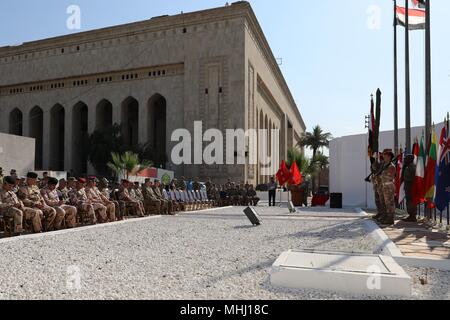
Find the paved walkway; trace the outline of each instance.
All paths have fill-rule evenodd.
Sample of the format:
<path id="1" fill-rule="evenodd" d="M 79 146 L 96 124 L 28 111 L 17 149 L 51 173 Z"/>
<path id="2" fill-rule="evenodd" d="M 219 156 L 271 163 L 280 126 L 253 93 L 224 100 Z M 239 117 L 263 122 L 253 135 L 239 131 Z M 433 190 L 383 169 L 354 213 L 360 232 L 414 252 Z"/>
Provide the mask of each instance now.
<path id="1" fill-rule="evenodd" d="M 423 223 L 406 223 L 402 221 L 396 221 L 395 226 L 382 229 L 396 245 L 404 256 L 437 259 L 450 259 L 450 235 L 448 232 L 444 232 L 434 229 Z"/>
<path id="2" fill-rule="evenodd" d="M 402 253 L 404 256 L 413 257 L 435 259 L 450 259 L 450 233 L 435 229 L 422 222 L 414 223 L 407 223 L 400 220 L 396 220 L 395 225 L 391 227 L 384 227 L 382 228 L 388 237 L 392 240 Z M 366 212 L 370 214 L 377 214 L 374 210 L 367 209 Z M 396 219 L 401 219 L 406 216 L 399 215 Z"/>

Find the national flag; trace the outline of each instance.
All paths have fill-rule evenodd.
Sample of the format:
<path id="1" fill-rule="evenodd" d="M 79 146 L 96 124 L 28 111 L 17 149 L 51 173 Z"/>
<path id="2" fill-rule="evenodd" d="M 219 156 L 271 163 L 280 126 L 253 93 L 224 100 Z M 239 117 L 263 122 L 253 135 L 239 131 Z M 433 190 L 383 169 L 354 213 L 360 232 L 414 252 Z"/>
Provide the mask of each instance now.
<path id="1" fill-rule="evenodd" d="M 425 10 L 421 9 L 408 9 L 409 17 L 408 19 L 409 23 L 409 30 L 424 30 L 425 28 L 426 17 Z M 397 6 L 396 9 L 396 21 L 397 25 L 400 25 L 404 27 L 406 26 L 406 9 L 403 7 Z"/>
<path id="2" fill-rule="evenodd" d="M 447 129 L 445 126 L 442 130 L 440 139 L 439 164 L 436 171 L 436 189 L 435 206 L 439 211 L 443 211 L 449 205 L 450 199 L 450 140 L 447 134 Z"/>
<path id="3" fill-rule="evenodd" d="M 373 97 L 372 95 L 371 102 L 370 118 L 369 123 L 369 133 L 368 152 L 368 156 L 371 157 L 373 156 L 374 150 L 375 129 L 375 123 L 374 106 L 374 102 Z"/>
<path id="4" fill-rule="evenodd" d="M 276 175 L 277 179 L 281 186 L 282 186 L 285 184 L 289 181 L 291 177 L 290 172 L 287 167 L 285 160 L 283 160 L 281 164 L 280 168 L 277 174 Z"/>
<path id="5" fill-rule="evenodd" d="M 424 9 L 426 8 L 426 0 L 411 0 L 413 4 L 414 7 Z"/>
<path id="6" fill-rule="evenodd" d="M 395 184 L 396 188 L 396 197 L 398 204 L 402 203 L 405 198 L 403 174 L 402 175 L 403 169 L 403 164 L 404 156 L 403 151 L 404 150 L 400 149 L 400 153 L 397 157 L 396 176 Z"/>
<path id="7" fill-rule="evenodd" d="M 424 138 L 422 135 L 420 146 L 420 149 L 417 157 L 416 166 L 416 171 L 415 178 L 413 184 L 413 204 L 416 206 L 424 202 L 424 198 L 425 194 L 424 184 L 425 170 L 424 171 L 425 163 Z"/>
<path id="8" fill-rule="evenodd" d="M 433 201 L 435 194 L 435 176 L 437 160 L 437 136 L 435 130 L 433 129 L 431 142 L 429 145 L 429 150 L 426 164 L 424 185 L 425 189 L 425 198 L 429 201 Z"/>
<path id="9" fill-rule="evenodd" d="M 416 167 L 417 163 L 420 151 L 420 146 L 419 146 L 417 138 L 416 139 L 412 148 L 412 153 L 414 157 L 414 162 L 413 162 Z"/>

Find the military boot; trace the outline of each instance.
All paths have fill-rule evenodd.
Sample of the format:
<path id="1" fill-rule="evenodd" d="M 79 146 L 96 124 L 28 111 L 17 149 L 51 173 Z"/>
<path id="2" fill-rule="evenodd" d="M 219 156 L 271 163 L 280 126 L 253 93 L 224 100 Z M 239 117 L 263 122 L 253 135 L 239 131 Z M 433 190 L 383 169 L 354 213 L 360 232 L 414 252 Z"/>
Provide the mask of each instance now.
<path id="1" fill-rule="evenodd" d="M 387 214 L 385 217 L 379 220 L 380 224 L 385 225 L 394 225 L 395 221 L 394 219 L 394 215 L 392 214 Z"/>
<path id="2" fill-rule="evenodd" d="M 416 223 L 417 221 L 417 220 L 416 216 L 412 216 L 410 215 L 409 217 L 402 220 L 404 222 Z"/>

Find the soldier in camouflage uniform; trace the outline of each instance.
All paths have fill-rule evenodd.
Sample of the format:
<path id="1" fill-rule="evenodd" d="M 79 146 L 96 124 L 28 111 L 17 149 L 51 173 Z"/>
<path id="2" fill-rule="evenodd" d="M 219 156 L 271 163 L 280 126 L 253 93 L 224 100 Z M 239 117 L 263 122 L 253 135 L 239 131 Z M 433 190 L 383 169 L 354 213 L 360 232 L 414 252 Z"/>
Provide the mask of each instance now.
<path id="1" fill-rule="evenodd" d="M 159 213 L 163 210 L 161 209 L 162 205 L 162 201 L 158 199 L 156 195 L 153 190 L 153 183 L 150 179 L 146 179 L 142 191 L 144 198 L 144 205 L 146 208 L 149 207 L 156 207 L 156 208 L 157 213 Z M 163 211 L 167 211 L 166 207 Z"/>
<path id="2" fill-rule="evenodd" d="M 86 180 L 81 177 L 76 183 L 72 177 L 69 181 L 69 185 L 70 189 L 68 194 L 70 199 L 70 204 L 78 208 L 79 213 L 84 212 L 87 216 L 91 224 L 96 224 L 97 220 L 93 204 L 89 200 L 84 187 Z"/>
<path id="3" fill-rule="evenodd" d="M 16 180 L 14 177 L 6 177 L 4 183 L 2 192 L 0 192 L 0 197 L 1 201 L 4 205 L 3 207 L 9 208 L 11 207 L 16 208 L 22 211 L 22 215 L 23 217 L 22 221 L 27 220 L 31 221 L 33 233 L 38 233 L 42 232 L 42 220 L 43 214 L 41 210 L 27 207 L 25 207 L 23 203 L 12 190 L 15 184 Z M 7 211 L 11 211 L 8 208 Z"/>
<path id="4" fill-rule="evenodd" d="M 248 206 L 249 202 L 247 195 L 247 191 L 242 183 L 241 185 L 237 187 L 237 191 L 239 198 L 239 204 L 243 206 Z"/>
<path id="5" fill-rule="evenodd" d="M 2 189 L 0 189 L 0 216 L 13 219 L 14 226 L 14 230 L 13 232 L 15 236 L 20 235 L 23 231 L 22 225 L 23 221 L 24 212 L 23 211 L 24 207 L 20 200 L 19 201 L 16 195 L 12 190 L 16 180 L 12 177 L 2 177 Z"/>
<path id="6" fill-rule="evenodd" d="M 231 205 L 234 206 L 238 206 L 239 204 L 239 197 L 238 192 L 234 183 L 230 183 L 232 184 L 227 184 L 228 187 L 226 191 Z"/>
<path id="7" fill-rule="evenodd" d="M 154 184 L 153 187 L 154 194 L 156 195 L 157 199 L 161 201 L 162 207 L 162 208 L 165 212 L 167 214 L 172 215 L 173 211 L 173 202 L 169 200 L 165 199 L 165 198 L 161 190 L 161 184 L 160 180 L 156 179 Z M 165 211 L 164 209 L 165 207 L 166 209 Z"/>
<path id="8" fill-rule="evenodd" d="M 91 203 L 96 204 L 100 204 L 106 207 L 106 217 L 101 215 L 102 221 L 104 218 L 104 222 L 116 222 L 116 205 L 101 193 L 97 186 L 97 177 L 89 177 L 87 186 L 85 189 L 86 194 Z M 95 205 L 94 208 L 95 210 Z"/>
<path id="9" fill-rule="evenodd" d="M 260 200 L 260 198 L 258 197 L 253 185 L 250 185 L 247 191 L 247 197 L 249 201 L 249 203 L 253 206 L 257 206 L 257 205 Z"/>
<path id="10" fill-rule="evenodd" d="M 388 225 L 394 224 L 395 214 L 396 210 L 395 191 L 395 186 L 396 168 L 392 162 L 394 155 L 391 149 L 387 149 L 383 151 L 383 168 L 381 174 L 381 178 L 383 193 L 383 202 L 385 206 L 386 210 L 386 214 L 385 218 L 379 220 L 381 224 Z"/>
<path id="11" fill-rule="evenodd" d="M 200 191 L 201 189 L 201 185 L 199 181 L 199 178 L 195 178 L 195 179 L 192 185 L 193 186 L 193 190 L 196 191 Z"/>
<path id="12" fill-rule="evenodd" d="M 403 172 L 403 176 L 405 196 L 407 208 L 407 210 L 409 217 L 403 221 L 407 222 L 417 222 L 417 208 L 413 202 L 413 186 L 415 178 L 416 171 L 416 167 L 414 163 L 414 155 L 405 155 L 405 164 Z"/>
<path id="13" fill-rule="evenodd" d="M 382 168 L 382 163 L 378 162 L 375 158 L 372 158 L 372 162 L 371 167 L 372 178 L 371 180 L 373 184 L 373 188 L 375 197 L 375 202 L 377 209 L 377 215 L 373 218 L 376 220 L 384 219 L 384 218 L 386 214 L 386 209 L 384 204 L 383 195 L 383 190 L 382 186 L 381 177 L 382 176 L 378 175 Z"/>
<path id="14" fill-rule="evenodd" d="M 27 174 L 26 186 L 21 187 L 18 193 L 19 197 L 23 202 L 25 206 L 30 208 L 37 209 L 41 210 L 45 219 L 45 231 L 51 231 L 61 228 L 61 224 L 64 219 L 64 215 L 60 212 L 56 212 L 56 210 L 46 204 L 43 198 L 37 185 L 37 180 L 38 174 L 31 172 Z"/>
<path id="15" fill-rule="evenodd" d="M 46 204 L 56 210 L 58 216 L 64 217 L 66 224 L 66 228 L 74 228 L 76 225 L 76 221 L 77 209 L 73 206 L 68 205 L 64 202 L 63 198 L 59 198 L 56 188 L 58 181 L 57 179 L 49 177 L 47 180 L 46 187 L 41 190 L 41 194 Z M 62 223 L 54 226 L 56 230 L 60 230 L 62 227 Z"/>
<path id="16" fill-rule="evenodd" d="M 131 184 L 130 189 L 130 196 L 139 203 L 145 215 L 146 213 L 146 212 L 144 204 L 144 198 L 139 182 L 135 182 L 133 186 L 133 184 Z"/>
<path id="17" fill-rule="evenodd" d="M 144 216 L 144 211 L 140 203 L 132 198 L 129 192 L 130 184 L 129 180 L 124 179 L 121 184 L 119 188 L 119 200 L 124 202 L 127 207 L 131 207 L 134 211 L 134 212 L 137 216 L 142 217 Z"/>

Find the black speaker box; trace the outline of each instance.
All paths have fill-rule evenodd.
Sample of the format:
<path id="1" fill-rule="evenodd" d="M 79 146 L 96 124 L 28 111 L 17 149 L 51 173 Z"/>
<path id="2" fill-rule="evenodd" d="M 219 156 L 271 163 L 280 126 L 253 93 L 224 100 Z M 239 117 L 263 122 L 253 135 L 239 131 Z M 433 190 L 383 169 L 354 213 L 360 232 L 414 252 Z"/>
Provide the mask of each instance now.
<path id="1" fill-rule="evenodd" d="M 261 225 L 261 219 L 257 213 L 253 208 L 249 207 L 247 207 L 244 211 L 245 214 L 250 221 L 254 226 L 258 226 Z"/>
<path id="2" fill-rule="evenodd" d="M 335 209 L 342 209 L 343 207 L 343 197 L 342 193 L 331 193 L 330 196 L 330 208 Z"/>

